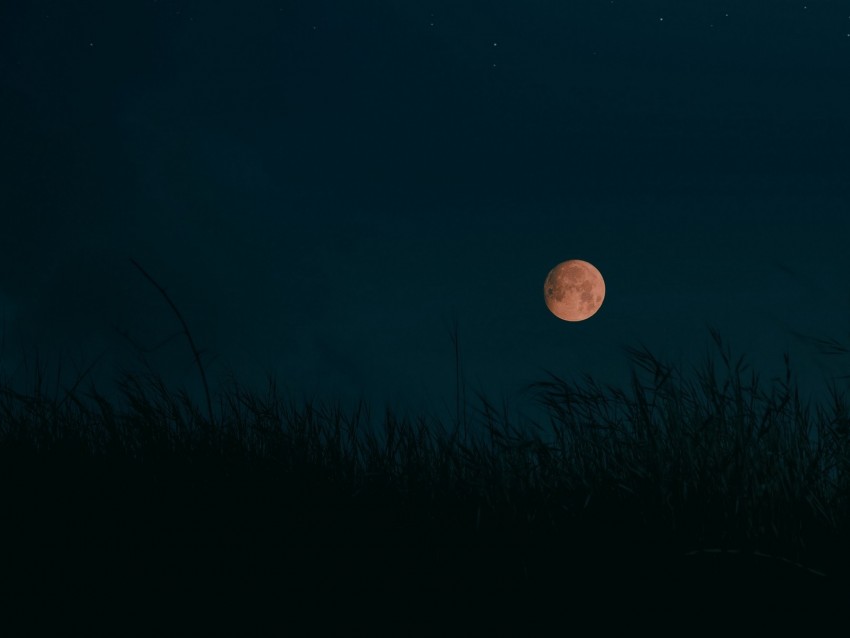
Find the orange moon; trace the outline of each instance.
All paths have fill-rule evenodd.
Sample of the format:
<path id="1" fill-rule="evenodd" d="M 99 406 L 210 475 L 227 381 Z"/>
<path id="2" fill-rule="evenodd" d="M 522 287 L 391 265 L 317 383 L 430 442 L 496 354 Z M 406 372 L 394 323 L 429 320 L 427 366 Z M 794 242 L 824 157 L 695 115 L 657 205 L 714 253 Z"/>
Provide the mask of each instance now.
<path id="1" fill-rule="evenodd" d="M 587 319 L 596 313 L 602 305 L 605 295 L 605 283 L 599 270 L 586 261 L 575 259 L 561 262 L 549 272 L 544 283 L 544 300 L 549 310 L 557 317 L 566 321 L 577 322 Z"/>

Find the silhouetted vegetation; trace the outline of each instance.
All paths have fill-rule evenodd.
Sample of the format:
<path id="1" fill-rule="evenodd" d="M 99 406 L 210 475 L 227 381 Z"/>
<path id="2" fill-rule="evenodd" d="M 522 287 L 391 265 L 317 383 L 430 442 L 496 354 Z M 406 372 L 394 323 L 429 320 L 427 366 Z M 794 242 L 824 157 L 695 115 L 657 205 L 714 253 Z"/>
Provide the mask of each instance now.
<path id="1" fill-rule="evenodd" d="M 0 464 L 4 518 L 3 596 L 14 608 L 29 609 L 33 627 L 83 625 L 113 615 L 125 630 L 173 613 L 193 629 L 307 622 L 318 628 L 390 625 L 390 618 L 414 627 L 451 625 L 457 633 L 490 627 L 524 627 L 560 616 L 583 618 L 595 602 L 646 610 L 662 601 L 678 610 L 721 599 L 756 609 L 761 597 L 781 612 L 783 600 L 828 596 L 847 586 L 850 417 L 847 399 L 835 388 L 830 405 L 804 405 L 795 388 L 788 359 L 785 377 L 766 385 L 713 334 L 719 354 L 689 375 L 658 360 L 643 348 L 628 351 L 634 374 L 629 388 L 603 387 L 590 378 L 572 382 L 553 375 L 529 388 L 548 415 L 546 422 L 516 421 L 481 395 L 451 424 L 382 411 L 281 398 L 271 377 L 264 393 L 253 393 L 233 382 L 201 410 L 184 391 L 170 391 L 157 376 L 123 374 L 120 385 L 124 401 L 115 406 L 94 389 L 48 395 L 40 377 L 29 394 L 0 387 Z M 69 601 L 71 610 L 56 616 L 44 610 Z"/>

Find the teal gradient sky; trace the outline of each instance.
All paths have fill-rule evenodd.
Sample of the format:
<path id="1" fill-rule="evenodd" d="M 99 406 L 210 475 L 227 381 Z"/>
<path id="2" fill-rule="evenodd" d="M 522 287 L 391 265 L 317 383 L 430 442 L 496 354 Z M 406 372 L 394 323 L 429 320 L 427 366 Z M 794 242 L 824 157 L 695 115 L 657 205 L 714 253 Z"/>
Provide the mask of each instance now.
<path id="1" fill-rule="evenodd" d="M 36 346 L 42 361 L 62 364 L 65 387 L 94 360 L 98 387 L 107 388 L 117 366 L 139 368 L 137 344 L 151 349 L 180 330 L 165 302 L 128 262 L 132 256 L 166 288 L 192 328 L 214 380 L 230 371 L 248 386 L 261 387 L 267 369 L 295 393 L 370 399 L 441 412 L 454 406 L 455 363 L 450 328 L 457 320 L 467 383 L 499 400 L 551 371 L 566 377 L 588 374 L 616 382 L 628 378 L 623 346 L 643 343 L 662 357 L 696 366 L 709 347 L 711 325 L 769 376 L 781 373 L 784 350 L 808 389 L 823 388 L 822 375 L 844 374 L 850 360 L 821 357 L 793 332 L 845 339 L 850 329 L 850 2 L 769 3 L 580 2 L 373 2 L 363 9 L 341 1 L 241 2 L 160 1 L 18 3 L 0 10 L 1 105 L 0 192 L 0 309 L 6 318 L 0 372 L 23 381 L 30 379 Z M 548 269 L 570 257 L 591 261 L 606 277 L 607 297 L 599 313 L 581 325 L 561 322 L 548 313 L 541 294 Z M 199 390 L 192 355 L 177 337 L 145 356 L 168 380 Z"/>

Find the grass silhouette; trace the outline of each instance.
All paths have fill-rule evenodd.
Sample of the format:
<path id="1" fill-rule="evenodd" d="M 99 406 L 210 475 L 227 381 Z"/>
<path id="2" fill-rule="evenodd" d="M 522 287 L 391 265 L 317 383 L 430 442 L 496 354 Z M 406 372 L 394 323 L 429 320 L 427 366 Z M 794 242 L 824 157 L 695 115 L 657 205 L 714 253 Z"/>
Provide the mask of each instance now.
<path id="1" fill-rule="evenodd" d="M 249 631 L 263 627 L 302 628 L 299 633 L 437 630 L 447 634 L 532 633 L 545 627 L 638 622 L 591 610 L 630 609 L 656 621 L 690 613 L 736 609 L 762 621 L 817 603 L 823 608 L 847 590 L 850 560 L 847 543 L 850 484 L 850 404 L 835 385 L 825 406 L 802 402 L 786 355 L 785 377 L 766 384 L 711 331 L 717 354 L 689 372 L 659 361 L 645 348 L 627 348 L 632 374 L 629 387 L 602 386 L 589 376 L 573 382 L 553 375 L 528 387 L 547 417 L 542 421 L 518 420 L 480 394 L 468 407 L 461 381 L 457 330 L 454 334 L 458 391 L 457 420 L 449 426 L 435 418 L 373 411 L 363 401 L 350 410 L 333 403 L 282 397 L 272 376 L 264 392 L 252 392 L 233 381 L 213 398 L 188 327 L 171 300 L 205 382 L 205 415 L 183 390 L 171 390 L 154 373 L 120 375 L 121 403 L 110 402 L 93 387 L 83 394 L 79 381 L 62 397 L 47 392 L 40 373 L 31 393 L 0 386 L 0 490 L 5 516 L 0 594 L 33 632 L 90 628 L 104 622 L 112 631 L 148 633 L 164 621 L 176 632 Z"/>

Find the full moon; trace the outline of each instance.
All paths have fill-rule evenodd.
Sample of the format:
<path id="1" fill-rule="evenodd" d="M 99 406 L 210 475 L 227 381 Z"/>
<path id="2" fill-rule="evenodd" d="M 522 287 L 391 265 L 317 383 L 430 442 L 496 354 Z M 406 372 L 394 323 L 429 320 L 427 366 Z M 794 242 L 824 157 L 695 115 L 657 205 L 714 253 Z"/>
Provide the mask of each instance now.
<path id="1" fill-rule="evenodd" d="M 544 300 L 549 310 L 557 317 L 566 321 L 577 322 L 587 319 L 596 313 L 601 306 L 605 295 L 605 283 L 598 269 L 588 262 L 576 259 L 561 262 L 549 272 L 544 283 Z"/>

